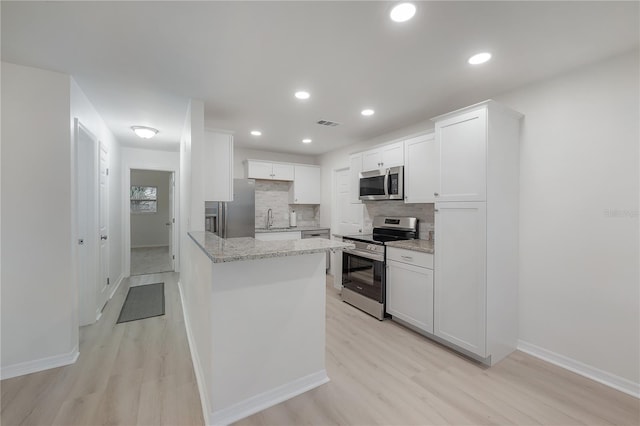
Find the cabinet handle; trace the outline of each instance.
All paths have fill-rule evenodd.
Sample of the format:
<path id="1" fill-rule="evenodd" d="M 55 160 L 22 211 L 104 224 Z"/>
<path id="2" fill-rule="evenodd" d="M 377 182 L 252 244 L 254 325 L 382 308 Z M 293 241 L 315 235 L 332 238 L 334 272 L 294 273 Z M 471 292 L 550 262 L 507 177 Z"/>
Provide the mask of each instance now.
<path id="1" fill-rule="evenodd" d="M 411 261 L 413 261 L 413 257 L 409 256 L 401 255 L 401 258 Z"/>
<path id="2" fill-rule="evenodd" d="M 440 211 L 438 209 L 434 209 L 435 214 L 436 213 Z"/>
<path id="3" fill-rule="evenodd" d="M 439 196 L 439 193 L 438 192 L 434 192 L 434 196 L 437 197 Z"/>
<path id="4" fill-rule="evenodd" d="M 405 195 L 404 199 L 407 200 L 408 198 L 409 197 Z"/>

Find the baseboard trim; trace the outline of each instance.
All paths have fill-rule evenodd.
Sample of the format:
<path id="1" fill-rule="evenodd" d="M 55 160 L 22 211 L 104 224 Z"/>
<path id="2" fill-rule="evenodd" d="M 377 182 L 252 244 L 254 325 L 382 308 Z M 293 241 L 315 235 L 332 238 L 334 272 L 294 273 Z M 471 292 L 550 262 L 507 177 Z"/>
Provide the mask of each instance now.
<path id="1" fill-rule="evenodd" d="M 195 374 L 201 402 L 201 404 L 205 425 L 211 425 L 211 408 L 209 405 L 208 393 L 206 389 L 206 383 L 204 379 L 204 375 L 198 355 L 195 349 L 195 346 L 191 328 L 184 301 L 183 288 L 180 280 L 178 285 L 184 320 L 192 362 Z"/>
<path id="2" fill-rule="evenodd" d="M 125 277 L 125 275 L 126 274 L 122 273 L 121 274 L 116 283 L 116 284 L 111 292 L 109 296 L 109 300 L 111 300 L 121 284 Z"/>
<path id="3" fill-rule="evenodd" d="M 79 356 L 79 349 L 77 344 L 70 352 L 36 360 L 24 362 L 0 368 L 0 379 L 2 380 L 42 371 L 72 364 L 76 362 Z"/>
<path id="4" fill-rule="evenodd" d="M 211 413 L 211 417 L 212 425 L 228 425 L 265 409 L 275 405 L 329 382 L 326 370 L 322 370 L 300 378 L 273 389 L 247 399 L 227 408 L 215 411 Z"/>
<path id="5" fill-rule="evenodd" d="M 525 353 L 553 364 L 600 383 L 630 395 L 640 399 L 640 383 L 636 383 L 624 378 L 610 373 L 565 356 L 524 341 L 519 339 L 517 349 Z"/>

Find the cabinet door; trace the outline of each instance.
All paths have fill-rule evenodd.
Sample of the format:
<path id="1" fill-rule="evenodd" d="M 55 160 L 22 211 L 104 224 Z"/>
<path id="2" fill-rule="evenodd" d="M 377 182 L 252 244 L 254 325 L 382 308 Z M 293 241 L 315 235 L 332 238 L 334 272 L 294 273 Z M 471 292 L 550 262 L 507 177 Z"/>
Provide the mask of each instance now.
<path id="1" fill-rule="evenodd" d="M 294 172 L 294 181 L 290 191 L 290 204 L 320 204 L 321 192 L 320 167 L 314 166 L 295 165 Z"/>
<path id="2" fill-rule="evenodd" d="M 273 163 L 252 160 L 248 160 L 248 178 L 253 179 L 273 179 Z"/>
<path id="3" fill-rule="evenodd" d="M 380 154 L 381 162 L 381 168 L 386 168 L 400 166 L 404 166 L 404 143 L 401 141 L 381 147 L 381 156 Z"/>
<path id="4" fill-rule="evenodd" d="M 290 181 L 294 180 L 294 166 L 291 164 L 272 163 L 273 176 L 272 174 L 273 179 L 277 180 Z"/>
<path id="5" fill-rule="evenodd" d="M 433 281 L 434 277 L 433 270 L 402 263 L 391 260 L 387 262 L 386 293 L 386 311 L 394 317 L 402 320 L 428 333 L 433 333 Z"/>
<path id="6" fill-rule="evenodd" d="M 233 135 L 205 131 L 205 140 L 204 153 L 205 157 L 204 166 L 204 196 L 206 201 L 233 201 Z"/>
<path id="7" fill-rule="evenodd" d="M 359 204 L 363 202 L 359 198 L 359 185 L 360 173 L 362 170 L 362 153 L 350 155 L 350 194 L 349 198 L 351 203 Z"/>
<path id="8" fill-rule="evenodd" d="M 487 140 L 487 113 L 484 107 L 475 111 L 465 113 L 437 122 L 435 126 L 435 132 L 440 152 L 440 187 L 437 198 L 440 201 L 486 201 L 486 162 Z"/>
<path id="9" fill-rule="evenodd" d="M 405 203 L 431 203 L 435 202 L 435 194 L 439 189 L 438 181 L 439 177 L 439 166 L 438 145 L 433 134 L 429 134 L 409 139 L 405 141 L 405 154 L 406 152 L 404 175 Z"/>
<path id="10" fill-rule="evenodd" d="M 362 153 L 362 171 L 367 171 L 376 170 L 382 168 L 381 150 L 377 149 L 366 151 Z"/>
<path id="11" fill-rule="evenodd" d="M 435 204 L 435 247 L 434 334 L 458 346 L 482 357 L 486 356 L 486 204 L 481 202 L 451 202 Z"/>

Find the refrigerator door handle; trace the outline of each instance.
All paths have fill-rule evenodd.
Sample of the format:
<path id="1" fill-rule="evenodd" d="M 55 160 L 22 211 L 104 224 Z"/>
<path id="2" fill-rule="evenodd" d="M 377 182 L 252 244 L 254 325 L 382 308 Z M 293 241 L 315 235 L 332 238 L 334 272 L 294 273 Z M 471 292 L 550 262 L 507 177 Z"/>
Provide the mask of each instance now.
<path id="1" fill-rule="evenodd" d="M 223 233 L 222 238 L 227 238 L 227 211 L 228 203 L 224 202 L 223 205 L 223 209 L 224 213 L 223 214 L 224 222 Z"/>

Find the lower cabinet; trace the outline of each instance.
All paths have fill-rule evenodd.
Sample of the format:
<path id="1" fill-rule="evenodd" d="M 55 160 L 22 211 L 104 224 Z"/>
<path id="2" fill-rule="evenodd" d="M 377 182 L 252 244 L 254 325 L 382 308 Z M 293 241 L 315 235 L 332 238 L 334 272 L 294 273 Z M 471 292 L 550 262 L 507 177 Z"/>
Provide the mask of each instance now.
<path id="1" fill-rule="evenodd" d="M 433 334 L 433 319 L 434 297 L 433 288 L 434 282 L 433 255 L 389 247 L 387 251 L 386 302 L 386 312 L 392 315 L 394 319 L 398 319 L 424 332 Z"/>
<path id="2" fill-rule="evenodd" d="M 283 232 L 273 232 L 255 233 L 255 240 L 267 241 L 286 240 L 297 240 L 301 239 L 301 231 L 285 231 Z"/>

